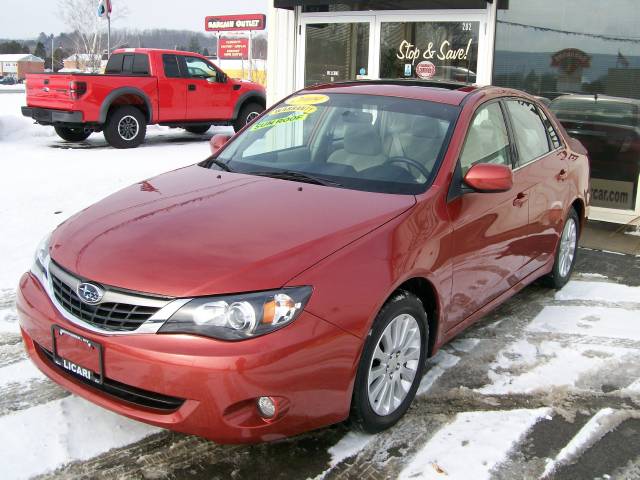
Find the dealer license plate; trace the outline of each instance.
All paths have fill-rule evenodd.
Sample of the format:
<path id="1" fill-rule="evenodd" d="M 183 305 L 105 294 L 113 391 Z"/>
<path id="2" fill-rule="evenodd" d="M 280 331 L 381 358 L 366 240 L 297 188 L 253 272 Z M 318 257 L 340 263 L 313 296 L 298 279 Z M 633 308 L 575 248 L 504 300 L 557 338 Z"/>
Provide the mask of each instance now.
<path id="1" fill-rule="evenodd" d="M 99 384 L 103 383 L 103 354 L 101 345 L 80 335 L 66 330 L 54 324 L 52 327 L 53 351 L 53 359 L 56 364 L 75 375 Z"/>

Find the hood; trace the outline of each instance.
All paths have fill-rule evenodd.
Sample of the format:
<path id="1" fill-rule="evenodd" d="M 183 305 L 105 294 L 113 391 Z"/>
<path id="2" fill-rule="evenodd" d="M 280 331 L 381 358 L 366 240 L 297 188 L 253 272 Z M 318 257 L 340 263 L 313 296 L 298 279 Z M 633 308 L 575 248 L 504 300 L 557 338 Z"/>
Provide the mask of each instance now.
<path id="1" fill-rule="evenodd" d="M 61 266 L 79 276 L 99 283 L 142 292 L 181 297 L 263 290 L 282 287 L 290 279 L 337 250 L 405 211 L 415 204 L 414 196 L 363 192 L 262 177 L 216 171 L 191 165 L 127 187 L 71 217 L 54 232 L 51 243 L 51 257 Z"/>

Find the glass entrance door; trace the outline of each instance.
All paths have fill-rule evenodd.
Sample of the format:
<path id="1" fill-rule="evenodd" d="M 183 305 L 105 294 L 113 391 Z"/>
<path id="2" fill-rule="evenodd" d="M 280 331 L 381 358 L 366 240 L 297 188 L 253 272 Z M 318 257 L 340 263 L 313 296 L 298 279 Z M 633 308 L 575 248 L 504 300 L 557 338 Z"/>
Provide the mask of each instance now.
<path id="1" fill-rule="evenodd" d="M 362 16 L 352 11 L 350 15 L 330 14 L 302 14 L 300 48 L 296 83 L 298 88 L 319 83 L 372 78 L 453 80 L 469 83 L 490 84 L 491 54 L 488 44 L 487 12 L 460 11 L 399 11 L 363 12 Z"/>
<path id="2" fill-rule="evenodd" d="M 297 62 L 303 69 L 299 69 L 298 82 L 299 87 L 322 83 L 370 78 L 370 64 L 373 54 L 372 34 L 374 27 L 374 17 L 356 16 L 334 16 L 321 18 L 307 18 L 303 23 L 302 41 L 303 45 L 301 49 L 303 53 L 302 62 Z"/>

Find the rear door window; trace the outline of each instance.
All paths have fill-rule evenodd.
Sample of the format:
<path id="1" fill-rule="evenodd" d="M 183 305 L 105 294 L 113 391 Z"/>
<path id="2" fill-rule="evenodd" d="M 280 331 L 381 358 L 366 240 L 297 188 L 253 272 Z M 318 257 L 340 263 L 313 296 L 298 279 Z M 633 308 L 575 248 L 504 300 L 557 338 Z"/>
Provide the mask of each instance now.
<path id="1" fill-rule="evenodd" d="M 547 137 L 547 130 L 542 121 L 534 104 L 523 100 L 508 100 L 506 103 L 514 133 L 516 146 L 518 153 L 518 165 L 522 166 L 527 164 L 542 156 L 550 151 L 549 141 Z"/>

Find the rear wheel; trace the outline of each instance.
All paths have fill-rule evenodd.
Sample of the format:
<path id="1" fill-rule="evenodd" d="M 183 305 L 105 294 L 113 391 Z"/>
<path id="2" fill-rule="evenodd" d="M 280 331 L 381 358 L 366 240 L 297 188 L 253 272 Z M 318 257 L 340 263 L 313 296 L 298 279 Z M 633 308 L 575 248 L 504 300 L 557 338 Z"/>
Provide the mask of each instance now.
<path id="1" fill-rule="evenodd" d="M 565 221 L 560 239 L 556 251 L 554 265 L 552 272 L 546 278 L 546 283 L 553 288 L 560 289 L 567 283 L 571 276 L 575 264 L 578 242 L 580 223 L 578 215 L 573 206 L 569 211 Z"/>
<path id="2" fill-rule="evenodd" d="M 185 126 L 184 129 L 188 132 L 194 134 L 200 135 L 205 133 L 209 130 L 211 126 L 209 125 L 195 125 L 191 126 Z"/>
<path id="3" fill-rule="evenodd" d="M 144 114 L 137 108 L 130 106 L 121 106 L 116 108 L 109 114 L 104 132 L 105 139 L 112 146 L 120 149 L 137 147 L 143 142 L 146 134 L 146 120 Z"/>
<path id="4" fill-rule="evenodd" d="M 233 126 L 236 133 L 241 129 L 247 124 L 251 122 L 256 118 L 264 111 L 264 107 L 257 103 L 249 103 L 241 108 L 241 109 L 236 120 L 235 119 Z"/>
<path id="5" fill-rule="evenodd" d="M 360 362 L 354 386 L 351 419 L 356 426 L 370 433 L 378 432 L 392 426 L 404 415 L 414 398 L 424 371 L 428 330 L 427 316 L 421 302 L 415 295 L 401 290 L 381 309 L 368 336 Z"/>
<path id="6" fill-rule="evenodd" d="M 78 142 L 86 140 L 90 136 L 92 132 L 91 130 L 80 127 L 70 127 L 56 126 L 54 127 L 56 134 L 64 140 L 70 142 Z"/>

